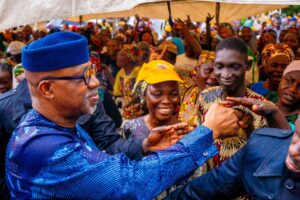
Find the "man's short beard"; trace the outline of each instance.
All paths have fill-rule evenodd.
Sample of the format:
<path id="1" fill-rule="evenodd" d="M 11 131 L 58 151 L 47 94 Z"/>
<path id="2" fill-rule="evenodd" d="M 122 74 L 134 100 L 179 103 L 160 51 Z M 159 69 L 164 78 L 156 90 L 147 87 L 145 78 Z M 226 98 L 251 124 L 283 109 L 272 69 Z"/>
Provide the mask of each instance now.
<path id="1" fill-rule="evenodd" d="M 89 112 L 91 115 L 96 111 L 97 107 L 97 105 L 94 105 L 89 108 Z"/>
<path id="2" fill-rule="evenodd" d="M 97 107 L 97 104 L 91 103 L 88 99 L 89 102 L 89 113 L 92 114 L 94 113 Z M 97 89 L 92 89 L 94 90 L 88 90 L 86 96 L 88 98 L 88 96 L 94 93 L 98 94 L 98 93 Z"/>

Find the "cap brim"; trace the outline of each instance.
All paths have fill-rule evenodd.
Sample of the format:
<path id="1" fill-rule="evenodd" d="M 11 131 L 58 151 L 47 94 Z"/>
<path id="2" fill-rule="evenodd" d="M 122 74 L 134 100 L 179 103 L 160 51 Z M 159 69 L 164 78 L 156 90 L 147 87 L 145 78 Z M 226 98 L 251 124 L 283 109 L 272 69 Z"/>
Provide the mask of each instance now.
<path id="1" fill-rule="evenodd" d="M 167 75 L 163 74 L 161 75 L 153 76 L 146 79 L 145 81 L 149 84 L 153 84 L 169 81 L 176 81 L 180 83 L 183 83 L 184 82 L 181 78 L 176 75 Z"/>

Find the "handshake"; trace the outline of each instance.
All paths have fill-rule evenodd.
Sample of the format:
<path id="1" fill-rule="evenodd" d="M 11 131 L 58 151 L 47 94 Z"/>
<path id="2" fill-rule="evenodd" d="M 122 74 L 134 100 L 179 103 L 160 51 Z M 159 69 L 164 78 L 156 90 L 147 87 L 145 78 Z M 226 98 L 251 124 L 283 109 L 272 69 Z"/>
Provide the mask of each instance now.
<path id="1" fill-rule="evenodd" d="M 243 105 L 251 110 L 255 113 L 262 116 L 266 117 L 269 125 L 273 122 L 274 126 L 270 126 L 274 128 L 288 129 L 289 125 L 281 114 L 277 107 L 273 104 L 269 102 L 251 98 L 227 97 L 225 101 L 212 105 L 206 114 L 204 122 L 201 124 L 213 130 L 213 139 L 220 139 L 228 137 L 233 137 L 237 135 L 239 128 L 242 128 L 248 131 L 252 132 L 252 117 L 249 113 L 245 113 L 241 111 L 231 108 L 238 105 Z M 192 131 L 195 127 L 190 127 L 186 122 L 180 123 L 168 126 L 158 127 L 152 130 L 151 134 L 143 142 L 143 148 L 145 154 L 151 151 L 164 149 L 174 144 L 186 134 Z M 279 121 L 276 120 L 278 117 Z"/>
<path id="2" fill-rule="evenodd" d="M 201 124 L 209 128 L 213 131 L 213 139 L 220 139 L 228 137 L 233 137 L 237 135 L 239 128 L 246 128 L 251 120 L 246 114 L 232 108 L 233 106 L 242 105 L 247 107 L 257 114 L 265 117 L 267 120 L 270 127 L 282 129 L 289 129 L 289 125 L 282 114 L 275 105 L 269 102 L 250 98 L 236 98 L 230 97 L 219 104 L 212 105 L 206 114 L 204 122 Z M 183 122 L 173 125 L 160 127 L 153 129 L 151 133 L 143 142 L 143 149 L 145 153 L 156 150 L 161 150 L 175 144 L 179 140 L 184 137 L 184 135 L 192 131 L 195 127 L 189 127 L 187 123 Z M 288 152 L 286 160 L 286 165 L 288 169 L 296 173 L 300 173 L 300 113 L 295 124 L 296 126 Z"/>
<path id="3" fill-rule="evenodd" d="M 240 112 L 228 107 L 223 106 L 218 104 L 216 104 L 211 106 L 211 107 L 206 114 L 205 119 L 202 125 L 203 125 L 209 128 L 213 131 L 213 139 L 221 139 L 227 137 L 232 137 L 236 135 L 240 127 L 239 123 L 240 119 Z M 167 126 L 158 127 L 153 129 L 150 134 L 143 142 L 143 149 L 145 154 L 151 151 L 163 149 L 175 144 L 179 140 L 186 134 L 192 131 L 195 127 L 188 126 L 188 124 L 184 122 L 176 124 Z"/>

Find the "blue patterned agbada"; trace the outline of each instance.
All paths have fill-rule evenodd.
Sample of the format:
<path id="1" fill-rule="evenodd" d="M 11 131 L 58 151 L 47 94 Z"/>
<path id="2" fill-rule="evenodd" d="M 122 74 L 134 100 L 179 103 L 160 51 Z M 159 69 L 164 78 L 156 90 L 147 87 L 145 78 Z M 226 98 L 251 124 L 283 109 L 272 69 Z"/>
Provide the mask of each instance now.
<path id="1" fill-rule="evenodd" d="M 130 160 L 123 154 L 112 156 L 98 150 L 92 140 L 86 132 L 78 126 L 70 129 L 61 127 L 47 119 L 34 110 L 32 110 L 22 119 L 19 125 L 14 132 L 7 147 L 6 162 L 6 176 L 12 199 L 27 199 L 32 198 L 36 199 L 57 198 L 82 199 L 151 199 L 175 182 L 181 178 L 187 175 L 205 162 L 210 157 L 217 153 L 216 148 L 212 143 L 212 137 L 211 130 L 203 126 L 199 127 L 176 144 L 163 151 L 156 151 L 139 161 L 134 161 Z"/>

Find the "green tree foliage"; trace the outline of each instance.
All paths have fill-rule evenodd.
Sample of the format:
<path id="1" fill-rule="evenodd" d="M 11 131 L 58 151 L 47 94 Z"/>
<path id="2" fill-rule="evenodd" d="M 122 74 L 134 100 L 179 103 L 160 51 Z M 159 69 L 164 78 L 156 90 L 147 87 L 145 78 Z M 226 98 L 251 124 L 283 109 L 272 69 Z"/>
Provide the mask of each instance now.
<path id="1" fill-rule="evenodd" d="M 286 14 L 288 16 L 292 16 L 294 14 L 298 14 L 296 13 L 300 12 L 300 5 L 293 5 L 291 6 L 290 6 L 287 8 L 282 9 L 282 13 Z"/>

